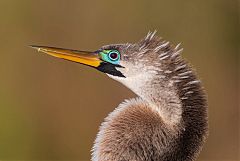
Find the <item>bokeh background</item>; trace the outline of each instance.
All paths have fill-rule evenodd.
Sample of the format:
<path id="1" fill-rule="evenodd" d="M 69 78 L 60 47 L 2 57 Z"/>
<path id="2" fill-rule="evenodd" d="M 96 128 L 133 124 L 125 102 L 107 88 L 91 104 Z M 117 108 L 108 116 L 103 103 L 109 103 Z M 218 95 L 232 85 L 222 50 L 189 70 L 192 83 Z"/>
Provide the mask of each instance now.
<path id="1" fill-rule="evenodd" d="M 122 85 L 110 79 L 105 75 L 93 69 L 77 64 L 57 59 L 37 52 L 27 46 L 31 44 L 55 46 L 66 48 L 89 50 L 95 50 L 105 44 L 127 42 L 135 42 L 145 36 L 149 30 L 158 30 L 157 34 L 175 44 L 181 42 L 184 49 L 183 56 L 196 68 L 208 94 L 209 108 L 210 134 L 198 161 L 239 161 L 239 127 L 239 106 L 238 102 L 239 96 L 238 84 L 239 66 L 239 5 L 237 0 L 187 0 L 183 1 L 175 0 L 121 0 L 116 1 L 110 0 L 93 0 L 89 1 L 73 0 L 69 1 L 65 0 L 0 0 L 0 145 L 0 160 L 90 160 L 90 151 L 100 124 L 107 115 L 124 99 L 135 96 L 132 92 Z"/>

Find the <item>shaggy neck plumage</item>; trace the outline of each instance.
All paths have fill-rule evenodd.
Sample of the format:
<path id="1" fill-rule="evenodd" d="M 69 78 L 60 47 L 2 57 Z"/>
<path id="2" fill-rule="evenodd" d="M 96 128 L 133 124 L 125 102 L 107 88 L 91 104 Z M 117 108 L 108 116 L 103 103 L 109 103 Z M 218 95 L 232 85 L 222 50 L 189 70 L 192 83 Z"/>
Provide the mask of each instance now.
<path id="1" fill-rule="evenodd" d="M 171 148 L 172 152 L 164 154 L 165 156 L 162 158 L 167 158 L 170 160 L 175 160 L 174 158 L 178 158 L 177 160 L 194 160 L 200 151 L 203 143 L 208 134 L 207 111 L 207 105 L 205 95 L 200 82 L 196 77 L 191 68 L 187 65 L 185 61 L 178 57 L 176 62 L 170 62 L 173 64 L 170 69 L 165 69 L 164 71 L 160 71 L 152 80 L 146 83 L 144 87 L 141 87 L 142 91 L 137 93 L 143 99 L 150 104 L 150 108 L 158 112 L 164 124 L 168 126 L 165 127 L 171 129 L 174 127 L 173 136 L 178 132 L 178 137 L 171 137 L 175 140 Z"/>
<path id="2" fill-rule="evenodd" d="M 189 72 L 190 68 L 182 64 L 182 67 L 178 66 L 177 70 L 171 75 L 165 75 L 167 80 L 163 79 L 162 75 L 157 75 L 138 90 L 133 91 L 142 99 L 130 100 L 122 104 L 107 117 L 102 125 L 94 146 L 93 161 L 121 160 L 129 160 L 129 158 L 137 160 L 148 160 L 171 161 L 194 161 L 201 149 L 204 141 L 207 135 L 207 119 L 206 102 L 204 94 L 201 88 L 200 83 L 192 72 Z M 149 141 L 145 142 L 146 134 Z M 159 119 L 154 119 L 157 113 Z M 137 130 L 143 129 L 143 134 Z M 139 129 L 137 124 L 142 124 Z M 151 109 L 152 113 L 145 108 Z M 128 127 L 133 130 L 128 131 Z M 132 143 L 135 139 L 136 143 Z M 122 143 L 121 139 L 125 140 Z M 131 143 L 134 145 L 127 145 Z M 130 134 L 136 132 L 136 134 Z"/>
<path id="3" fill-rule="evenodd" d="M 182 115 L 182 104 L 173 81 L 171 80 L 166 81 L 161 78 L 158 78 L 156 75 L 152 80 L 148 82 L 141 88 L 142 90 L 138 93 L 137 94 L 147 102 L 148 102 L 153 110 L 157 111 L 161 118 L 163 119 L 164 123 L 168 124 L 169 126 L 174 125 L 176 125 L 180 123 Z"/>
<path id="4" fill-rule="evenodd" d="M 93 161 L 122 160 L 134 160 L 185 161 L 193 161 L 201 149 L 204 141 L 207 135 L 208 128 L 207 117 L 207 108 L 205 96 L 200 84 L 192 70 L 180 56 L 181 48 L 179 51 L 178 46 L 174 48 L 167 42 L 161 41 L 158 37 L 154 37 L 154 34 L 148 34 L 144 40 L 137 44 L 130 45 L 125 49 L 132 53 L 136 53 L 139 59 L 138 66 L 143 71 L 136 76 L 123 78 L 110 77 L 119 81 L 128 87 L 140 97 L 140 99 L 129 100 L 121 104 L 106 118 L 99 131 L 93 150 Z M 145 70 L 140 65 L 148 66 Z M 131 55 L 127 58 L 131 61 Z M 145 58 L 148 54 L 152 56 Z M 133 69 L 129 67 L 129 70 Z M 149 70 L 149 67 L 153 68 Z"/>

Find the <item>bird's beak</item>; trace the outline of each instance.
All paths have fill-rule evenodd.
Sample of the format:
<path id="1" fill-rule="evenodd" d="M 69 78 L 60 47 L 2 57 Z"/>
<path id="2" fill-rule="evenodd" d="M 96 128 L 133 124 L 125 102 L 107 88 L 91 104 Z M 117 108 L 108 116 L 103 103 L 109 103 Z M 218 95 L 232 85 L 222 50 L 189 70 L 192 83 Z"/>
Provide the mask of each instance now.
<path id="1" fill-rule="evenodd" d="M 101 64 L 102 60 L 101 61 L 100 57 L 97 52 L 79 51 L 77 50 L 65 49 L 53 47 L 41 46 L 30 46 L 35 49 L 36 49 L 40 52 L 42 52 L 55 57 L 71 61 L 79 63 L 93 67 L 97 68 Z"/>

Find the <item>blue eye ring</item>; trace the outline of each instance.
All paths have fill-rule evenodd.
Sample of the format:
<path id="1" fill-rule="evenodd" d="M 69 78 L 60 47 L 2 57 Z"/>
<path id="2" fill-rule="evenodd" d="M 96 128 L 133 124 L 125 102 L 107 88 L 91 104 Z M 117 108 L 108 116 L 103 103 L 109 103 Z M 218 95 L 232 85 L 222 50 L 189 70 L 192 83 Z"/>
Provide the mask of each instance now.
<path id="1" fill-rule="evenodd" d="M 111 50 L 107 55 L 110 60 L 113 61 L 118 61 L 120 59 L 120 55 L 119 51 L 115 50 Z"/>
<path id="2" fill-rule="evenodd" d="M 103 50 L 99 52 L 99 55 L 102 60 L 106 62 L 110 62 L 109 63 L 118 65 L 120 62 L 120 52 L 118 50 L 114 49 L 112 50 Z"/>

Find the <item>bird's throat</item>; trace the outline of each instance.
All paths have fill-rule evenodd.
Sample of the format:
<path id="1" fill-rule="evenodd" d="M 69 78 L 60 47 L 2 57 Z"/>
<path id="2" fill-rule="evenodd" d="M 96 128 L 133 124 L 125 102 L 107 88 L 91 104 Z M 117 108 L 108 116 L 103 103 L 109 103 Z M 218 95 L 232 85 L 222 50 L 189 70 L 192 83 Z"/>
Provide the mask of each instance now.
<path id="1" fill-rule="evenodd" d="M 165 81 L 160 78 L 156 78 L 151 81 L 150 82 L 145 84 L 145 86 L 139 89 L 138 94 L 140 97 L 148 103 L 150 108 L 159 114 L 165 124 L 172 125 L 174 126 L 179 124 L 181 120 L 182 114 L 182 105 L 181 100 L 178 95 L 177 93 L 177 89 L 175 89 L 172 82 L 170 81 L 163 82 Z M 156 82 L 160 81 L 159 82 L 159 83 Z"/>
<path id="2" fill-rule="evenodd" d="M 109 75 L 112 78 L 120 82 L 126 86 L 146 102 L 148 103 L 150 108 L 154 111 L 158 113 L 165 123 L 171 125 L 175 125 L 179 123 L 181 119 L 182 110 L 182 106 L 181 101 L 177 93 L 177 89 L 174 87 L 174 83 L 170 80 L 166 81 L 162 78 L 158 76 L 155 75 L 155 73 L 147 73 L 143 72 L 142 74 L 134 75 L 136 76 L 131 76 L 124 78 L 117 77 Z"/>

